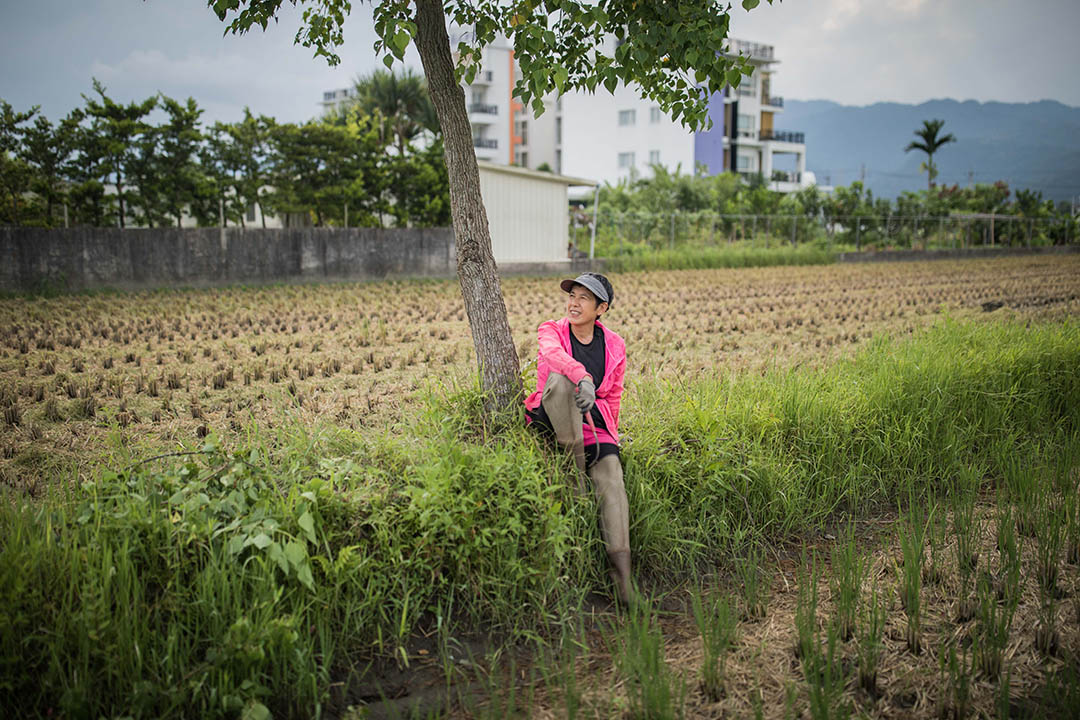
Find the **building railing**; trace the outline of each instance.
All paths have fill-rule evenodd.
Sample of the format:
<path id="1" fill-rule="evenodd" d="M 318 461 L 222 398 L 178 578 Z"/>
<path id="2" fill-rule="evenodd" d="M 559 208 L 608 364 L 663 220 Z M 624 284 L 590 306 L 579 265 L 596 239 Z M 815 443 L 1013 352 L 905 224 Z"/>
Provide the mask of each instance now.
<path id="1" fill-rule="evenodd" d="M 782 130 L 763 130 L 760 134 L 760 139 L 764 141 L 773 141 L 788 142 L 798 144 L 805 144 L 805 134 L 801 132 Z"/>
<path id="2" fill-rule="evenodd" d="M 497 115 L 498 113 L 498 106 L 499 105 L 475 102 L 469 104 L 468 109 L 469 113 Z"/>
<path id="3" fill-rule="evenodd" d="M 765 44 L 733 39 L 730 46 L 731 51 L 737 54 L 749 55 L 752 58 L 764 60 L 774 60 L 774 46 Z"/>
<path id="4" fill-rule="evenodd" d="M 479 138 L 474 137 L 473 142 L 475 148 L 488 149 L 498 149 L 497 139 Z"/>
<path id="5" fill-rule="evenodd" d="M 762 104 L 767 106 L 776 107 L 784 107 L 784 102 L 783 97 L 770 95 L 764 95 L 762 99 Z"/>
<path id="6" fill-rule="evenodd" d="M 801 173 L 794 171 L 775 170 L 774 168 L 769 181 L 776 182 L 801 183 Z"/>

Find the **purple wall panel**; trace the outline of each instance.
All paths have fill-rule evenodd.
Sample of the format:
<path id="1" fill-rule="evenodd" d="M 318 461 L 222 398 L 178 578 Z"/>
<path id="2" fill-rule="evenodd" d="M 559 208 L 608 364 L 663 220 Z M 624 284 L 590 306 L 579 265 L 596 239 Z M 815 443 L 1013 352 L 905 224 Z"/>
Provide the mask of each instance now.
<path id="1" fill-rule="evenodd" d="M 707 174 L 712 175 L 723 173 L 723 141 L 725 133 L 724 120 L 724 102 L 725 92 L 722 90 L 710 96 L 708 108 L 708 116 L 712 122 L 712 129 L 705 131 L 699 131 L 695 133 L 694 142 L 694 158 L 695 167 L 705 165 Z"/>

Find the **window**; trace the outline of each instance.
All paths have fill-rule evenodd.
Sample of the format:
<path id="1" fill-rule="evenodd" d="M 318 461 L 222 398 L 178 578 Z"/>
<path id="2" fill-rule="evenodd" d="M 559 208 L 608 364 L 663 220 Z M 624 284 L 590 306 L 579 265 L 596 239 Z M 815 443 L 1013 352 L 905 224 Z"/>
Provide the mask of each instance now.
<path id="1" fill-rule="evenodd" d="M 649 165 L 658 165 L 661 163 L 659 150 L 650 150 L 649 155 Z"/>
<path id="2" fill-rule="evenodd" d="M 743 76 L 737 89 L 737 96 L 754 97 L 757 93 L 757 76 L 753 74 L 749 76 Z"/>
<path id="3" fill-rule="evenodd" d="M 740 137 L 754 137 L 756 133 L 756 119 L 754 115 L 750 114 L 739 114 L 737 117 L 736 128 Z"/>
<path id="4" fill-rule="evenodd" d="M 624 169 L 633 167 L 635 163 L 635 154 L 632 152 L 624 152 L 618 154 L 618 166 L 620 169 Z"/>
<path id="5" fill-rule="evenodd" d="M 746 155 L 737 155 L 736 162 L 737 162 L 736 169 L 744 171 L 751 169 L 751 158 Z"/>
<path id="6" fill-rule="evenodd" d="M 636 118 L 636 111 L 632 109 L 628 110 L 621 110 L 618 114 L 618 126 L 631 126 L 635 124 Z"/>
<path id="7" fill-rule="evenodd" d="M 661 120 L 661 112 L 659 106 L 654 106 L 650 108 L 650 124 L 658 124 Z"/>
<path id="8" fill-rule="evenodd" d="M 562 117 L 555 117 L 555 141 L 557 145 L 562 143 Z"/>
<path id="9" fill-rule="evenodd" d="M 562 171 L 561 162 L 562 156 L 561 149 L 555 149 L 555 172 L 560 175 Z"/>

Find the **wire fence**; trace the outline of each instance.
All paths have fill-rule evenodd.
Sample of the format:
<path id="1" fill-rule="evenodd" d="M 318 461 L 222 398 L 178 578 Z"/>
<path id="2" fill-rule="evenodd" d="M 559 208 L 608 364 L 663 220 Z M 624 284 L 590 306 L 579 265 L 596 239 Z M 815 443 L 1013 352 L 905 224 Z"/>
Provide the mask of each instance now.
<path id="1" fill-rule="evenodd" d="M 956 249 L 974 247 L 1030 247 L 1080 243 L 1080 220 L 1072 216 L 1039 217 L 993 214 L 958 214 L 946 216 L 857 215 L 843 216 L 818 216 L 771 214 L 724 214 L 705 211 L 660 213 L 599 211 L 594 234 L 592 213 L 576 209 L 570 213 L 570 245 L 579 253 L 612 256 L 647 248 L 659 250 L 683 247 L 713 247 L 738 243 L 742 246 L 764 247 L 813 244 L 826 249 Z"/>

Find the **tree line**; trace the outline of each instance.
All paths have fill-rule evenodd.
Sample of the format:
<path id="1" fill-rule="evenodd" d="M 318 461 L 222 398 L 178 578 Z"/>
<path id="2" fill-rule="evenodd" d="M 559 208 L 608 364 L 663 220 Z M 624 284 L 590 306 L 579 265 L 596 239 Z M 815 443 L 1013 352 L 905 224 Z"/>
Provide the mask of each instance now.
<path id="1" fill-rule="evenodd" d="M 654 166 L 651 176 L 623 180 L 616 184 L 603 186 L 599 193 L 600 208 L 620 212 L 639 212 L 661 214 L 676 212 L 692 213 L 706 211 L 724 215 L 797 215 L 814 218 L 890 217 L 938 217 L 969 214 L 991 214 L 1024 217 L 1030 219 L 1067 219 L 1073 217 L 1070 205 L 1064 202 L 1056 206 L 1039 191 L 1020 189 L 1013 191 L 1004 181 L 967 187 L 951 186 L 933 186 L 925 190 L 903 192 L 896 199 L 877 197 L 859 180 L 848 186 L 838 186 L 830 194 L 813 185 L 789 194 L 769 190 L 767 180 L 761 175 L 750 177 L 748 182 L 734 173 L 710 175 L 703 172 L 688 174 L 677 168 L 671 171 L 661 166 Z"/>
<path id="2" fill-rule="evenodd" d="M 257 206 L 263 217 L 281 217 L 283 223 L 322 226 L 445 226 L 450 224 L 449 190 L 438 123 L 414 119 L 425 100 L 406 109 L 393 97 L 389 113 L 370 90 L 371 77 L 357 81 L 360 100 L 328 117 L 288 124 L 246 109 L 239 122 L 203 124 L 203 110 L 192 97 L 183 102 L 161 94 L 126 104 L 115 101 L 97 79 L 82 105 L 54 124 L 35 107 L 20 112 L 0 98 L 0 224 L 45 227 L 81 226 L 160 227 L 194 223 L 211 227 L 224 222 L 247 227 L 250 212 Z M 415 76 L 408 84 L 410 92 L 417 92 Z"/>

